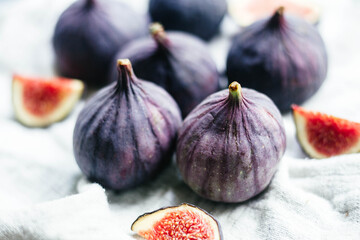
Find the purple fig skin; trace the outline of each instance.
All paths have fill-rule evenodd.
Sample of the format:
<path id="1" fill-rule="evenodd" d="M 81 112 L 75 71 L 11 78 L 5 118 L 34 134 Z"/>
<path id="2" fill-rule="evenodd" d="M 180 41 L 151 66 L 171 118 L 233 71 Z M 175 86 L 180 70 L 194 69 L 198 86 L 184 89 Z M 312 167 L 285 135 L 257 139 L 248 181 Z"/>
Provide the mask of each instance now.
<path id="1" fill-rule="evenodd" d="M 164 0 L 150 0 L 149 5 L 149 13 L 153 22 L 159 22 L 164 25 L 165 28 L 171 30 L 183 31 L 197 36 L 207 41 L 214 37 L 219 31 L 220 25 L 227 11 L 227 0 L 178 0 L 174 1 Z"/>
<path id="2" fill-rule="evenodd" d="M 182 121 L 180 111 L 176 103 L 166 91 L 152 83 L 137 79 L 132 71 L 131 64 L 128 60 L 119 60 L 118 69 L 119 73 L 118 80 L 96 93 L 87 103 L 79 115 L 75 126 L 73 138 L 73 147 L 76 161 L 85 176 L 107 188 L 115 190 L 122 190 L 134 187 L 154 177 L 170 160 L 174 150 L 177 133 Z"/>
<path id="3" fill-rule="evenodd" d="M 270 97 L 282 112 L 287 112 L 291 110 L 291 104 L 301 104 L 315 94 L 324 81 L 327 75 L 328 62 L 325 45 L 319 33 L 316 28 L 304 20 L 283 14 L 283 8 L 280 8 L 272 17 L 258 21 L 246 28 L 240 33 L 235 38 L 228 54 L 227 61 L 227 74 L 229 82 L 237 80 L 245 87 L 254 89 L 263 93 Z"/>
<path id="4" fill-rule="evenodd" d="M 171 32 L 165 33 L 161 25 L 157 24 L 151 25 L 152 37 L 148 37 L 133 41 L 126 45 L 116 56 L 116 58 L 130 58 L 136 75 L 140 78 L 148 80 L 161 86 L 169 92 L 174 98 L 178 104 L 182 112 L 183 118 L 198 104 L 209 95 L 219 90 L 219 76 L 215 62 L 212 59 L 204 42 L 197 38 L 185 33 L 177 32 Z M 115 75 L 114 70 L 111 76 Z"/>
<path id="5" fill-rule="evenodd" d="M 55 52 L 55 63 L 58 73 L 65 77 L 75 78 L 83 80 L 89 88 L 98 88 L 106 85 L 109 79 L 108 70 L 117 51 L 126 43 L 138 37 L 145 36 L 147 28 L 146 27 L 147 22 L 145 17 L 135 12 L 125 4 L 120 2 L 108 0 L 78 0 L 65 10 L 60 17 L 56 25 L 53 37 L 53 45 Z"/>
<path id="6" fill-rule="evenodd" d="M 209 96 L 188 115 L 179 131 L 177 146 L 177 165 L 186 184 L 198 194 L 210 200 L 222 202 L 243 202 L 258 194 L 267 187 L 277 169 L 278 164 L 284 153 L 286 146 L 286 137 L 281 114 L 272 101 L 266 96 L 254 90 L 240 87 L 237 82 L 233 82 L 227 90 L 223 90 Z"/>

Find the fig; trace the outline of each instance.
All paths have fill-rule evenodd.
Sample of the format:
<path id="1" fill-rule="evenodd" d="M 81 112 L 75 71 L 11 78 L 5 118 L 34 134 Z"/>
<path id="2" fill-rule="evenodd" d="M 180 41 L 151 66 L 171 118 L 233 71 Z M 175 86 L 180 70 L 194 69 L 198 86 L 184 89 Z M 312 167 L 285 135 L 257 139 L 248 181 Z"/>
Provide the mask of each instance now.
<path id="1" fill-rule="evenodd" d="M 282 6 L 286 9 L 287 13 L 298 17 L 302 18 L 310 23 L 310 24 L 315 25 L 319 22 L 320 16 L 320 11 L 319 7 L 315 4 L 309 1 L 289 0 L 274 0 L 270 1 L 266 0 L 237 0 L 229 2 L 229 14 L 240 26 L 245 27 L 250 25 L 256 21 L 266 17 L 270 17 L 276 9 Z"/>
<path id="2" fill-rule="evenodd" d="M 135 74 L 142 78 L 153 82 L 165 88 L 174 98 L 177 102 L 181 110 L 184 117 L 198 104 L 207 96 L 217 91 L 219 87 L 219 75 L 215 63 L 212 59 L 204 42 L 197 38 L 185 33 L 175 32 L 166 33 L 160 23 L 155 23 L 150 26 L 151 37 L 135 40 L 128 44 L 117 54 L 116 58 L 128 58 L 131 60 Z M 203 91 L 197 91 L 200 87 Z M 114 71 L 111 76 L 115 75 Z"/>
<path id="3" fill-rule="evenodd" d="M 135 232 L 139 235 L 148 240 L 164 240 L 168 239 L 185 240 L 191 239 L 202 240 L 219 240 L 223 239 L 221 227 L 218 221 L 208 213 L 202 209 L 190 204 L 184 203 L 178 206 L 162 208 L 152 212 L 139 216 L 131 226 L 131 230 Z"/>
<path id="4" fill-rule="evenodd" d="M 188 115 L 179 131 L 176 153 L 177 159 L 177 165 L 185 183 L 200 196 L 214 201 L 225 202 L 241 202 L 247 200 L 261 192 L 268 186 L 284 153 L 286 145 L 286 138 L 282 118 L 278 109 L 267 96 L 251 89 L 243 88 L 236 82 L 229 84 L 229 90 L 223 90 L 209 96 Z"/>
<path id="5" fill-rule="evenodd" d="M 34 127 L 43 127 L 48 126 L 55 122 L 59 121 L 66 117 L 71 111 L 81 96 L 84 88 L 84 84 L 80 80 L 62 78 L 56 77 L 48 78 L 32 77 L 15 74 L 13 77 L 12 86 L 12 101 L 16 117 L 18 121 L 27 126 Z"/>
<path id="6" fill-rule="evenodd" d="M 220 25 L 227 11 L 227 0 L 179 0 L 175 1 L 161 0 L 150 0 L 149 5 L 149 13 L 153 22 L 159 22 L 164 25 L 165 29 L 182 31 L 190 33 L 199 37 L 205 40 L 209 40 L 215 36 L 219 31 Z"/>
<path id="7" fill-rule="evenodd" d="M 81 79 L 91 88 L 98 88 L 107 84 L 108 76 L 108 71 L 113 58 L 118 50 L 126 43 L 136 38 L 146 34 L 146 18 L 138 14 L 126 5 L 120 2 L 109 0 L 78 0 L 67 8 L 60 16 L 56 25 L 53 38 L 53 45 L 55 52 L 55 61 L 56 67 L 60 75 L 67 77 Z"/>
<path id="8" fill-rule="evenodd" d="M 154 177 L 169 161 L 174 151 L 177 132 L 182 120 L 180 111 L 176 103 L 170 95 L 163 89 L 150 82 L 137 79 L 133 72 L 130 61 L 126 59 L 119 59 L 117 65 L 118 77 L 116 81 L 100 90 L 88 101 L 78 117 L 73 134 L 73 148 L 76 161 L 84 175 L 91 181 L 97 182 L 106 188 L 116 190 L 122 190 L 134 187 Z"/>
<path id="9" fill-rule="evenodd" d="M 320 35 L 316 29 L 304 20 L 283 14 L 284 8 L 280 7 L 272 17 L 258 21 L 246 28 L 236 36 L 228 54 L 227 61 L 227 74 L 229 82 L 239 80 L 242 86 L 254 89 L 268 95 L 275 103 L 282 113 L 291 110 L 291 104 L 300 104 L 312 96 L 319 89 L 326 77 L 328 63 L 326 49 L 323 41 Z"/>
<path id="10" fill-rule="evenodd" d="M 319 159 L 344 154 L 355 153 L 360 152 L 360 123 L 354 122 L 348 120 L 325 114 L 320 112 L 310 111 L 296 105 L 292 105 L 293 113 L 293 118 L 296 126 L 297 138 L 302 148 L 310 157 Z"/>

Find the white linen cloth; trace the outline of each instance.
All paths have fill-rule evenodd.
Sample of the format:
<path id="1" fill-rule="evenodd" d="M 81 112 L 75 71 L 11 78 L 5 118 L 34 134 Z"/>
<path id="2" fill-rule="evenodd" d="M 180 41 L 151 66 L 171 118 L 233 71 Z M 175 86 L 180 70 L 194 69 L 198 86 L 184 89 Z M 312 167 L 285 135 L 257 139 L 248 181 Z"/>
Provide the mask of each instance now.
<path id="1" fill-rule="evenodd" d="M 24 127 L 14 119 L 11 103 L 11 76 L 13 72 L 38 75 L 53 75 L 53 55 L 51 45 L 51 36 L 57 17 L 72 0 L 55 1 L 39 0 L 26 1 L 19 0 L 0 2 L 0 239 L 117 239 L 126 240 L 141 239 L 130 232 L 130 226 L 137 216 L 164 206 L 175 205 L 185 202 L 194 204 L 208 211 L 218 219 L 222 227 L 225 239 L 360 239 L 360 153 L 319 160 L 306 159 L 296 140 L 293 122 L 289 114 L 284 115 L 287 138 L 287 151 L 271 184 L 263 193 L 253 199 L 241 204 L 216 203 L 200 198 L 183 183 L 174 165 L 170 166 L 153 181 L 137 188 L 121 193 L 105 192 L 99 185 L 87 183 L 76 164 L 72 152 L 72 133 L 77 115 L 83 106 L 81 101 L 68 118 L 47 128 L 41 129 Z M 315 96 L 305 103 L 305 107 L 360 122 L 360 67 L 360 31 L 356 25 L 360 20 L 360 1 L 336 1 L 322 1 L 323 14 L 319 28 L 328 48 L 329 56 L 329 72 L 325 83 Z M 224 60 L 229 44 L 232 28 L 228 18 L 224 25 L 223 37 L 214 39 L 210 44 L 210 49 L 221 71 L 224 67 Z M 138 11 L 146 12 L 146 1 L 129 1 Z"/>
<path id="2" fill-rule="evenodd" d="M 80 239 L 90 239 L 94 240 L 101 239 L 114 239 L 113 236 L 121 236 L 121 228 L 110 211 L 104 191 L 98 184 L 89 185 L 87 190 L 79 194 L 25 208 L 0 210 L 0 239 Z"/>

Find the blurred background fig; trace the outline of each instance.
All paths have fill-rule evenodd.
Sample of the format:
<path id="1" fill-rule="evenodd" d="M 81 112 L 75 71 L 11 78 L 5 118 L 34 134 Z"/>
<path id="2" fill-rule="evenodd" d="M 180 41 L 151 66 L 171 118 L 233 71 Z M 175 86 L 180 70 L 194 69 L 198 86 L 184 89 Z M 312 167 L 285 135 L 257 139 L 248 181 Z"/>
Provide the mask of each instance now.
<path id="1" fill-rule="evenodd" d="M 199 39 L 187 33 L 175 32 L 165 32 L 163 27 L 160 23 L 155 23 L 150 26 L 151 37 L 144 38 L 133 41 L 126 45 L 116 56 L 116 58 L 130 58 L 136 75 L 143 79 L 151 81 L 165 88 L 174 98 L 177 102 L 184 117 L 198 104 L 207 96 L 217 91 L 219 87 L 219 76 L 216 65 L 211 56 L 205 43 Z M 116 76 L 116 72 L 112 69 L 112 77 Z"/>
<path id="2" fill-rule="evenodd" d="M 149 13 L 153 22 L 159 22 L 164 25 L 165 29 L 170 30 L 175 30 L 184 31 L 195 35 L 205 40 L 209 40 L 215 36 L 219 31 L 220 25 L 227 11 L 227 0 L 150 0 L 149 5 Z"/>
<path id="3" fill-rule="evenodd" d="M 182 120 L 180 111 L 175 101 L 165 90 L 150 82 L 139 80 L 134 74 L 129 60 L 124 59 L 117 62 L 118 74 L 117 81 L 97 92 L 87 103 L 79 115 L 75 126 L 73 138 L 73 146 L 75 158 L 83 173 L 89 180 L 97 182 L 108 189 L 121 190 L 134 187 L 154 177 L 166 164 L 171 159 L 175 146 L 175 139 Z"/>
<path id="4" fill-rule="evenodd" d="M 188 115 L 179 131 L 176 153 L 177 159 L 177 165 L 186 184 L 197 193 L 205 198 L 215 201 L 226 202 L 242 202 L 258 194 L 266 188 L 270 182 L 284 153 L 286 146 L 286 136 L 282 118 L 278 109 L 267 96 L 252 89 L 242 88 L 239 83 L 234 82 L 229 85 L 229 89 L 222 90 L 209 96 Z"/>
<path id="5" fill-rule="evenodd" d="M 257 90 L 268 95 L 282 112 L 288 112 L 291 108 L 291 104 L 300 104 L 314 95 L 316 91 L 320 88 L 327 75 L 328 62 L 326 49 L 323 40 L 316 28 L 304 20 L 296 17 L 283 15 L 284 8 L 280 7 L 271 17 L 258 21 L 246 28 L 235 37 L 227 57 L 227 75 L 229 83 L 237 79 L 243 86 Z"/>
<path id="6" fill-rule="evenodd" d="M 108 70 L 112 60 L 117 51 L 126 43 L 136 38 L 146 34 L 146 18 L 135 12 L 125 4 L 117 1 L 109 0 L 78 0 L 68 7 L 60 16 L 56 25 L 53 37 L 53 45 L 55 52 L 55 65 L 60 75 L 67 77 L 81 79 L 91 88 L 97 88 L 107 84 L 108 76 Z"/>
<path id="7" fill-rule="evenodd" d="M 320 18 L 320 9 L 318 5 L 316 5 L 314 1 L 310 0 L 248 0 L 229 0 L 229 15 L 234 19 L 236 23 L 242 27 L 246 27 L 259 20 L 264 18 L 269 17 L 281 6 L 282 6 L 286 9 L 286 13 L 302 18 L 310 23 L 310 24 L 315 25 L 319 22 Z"/>

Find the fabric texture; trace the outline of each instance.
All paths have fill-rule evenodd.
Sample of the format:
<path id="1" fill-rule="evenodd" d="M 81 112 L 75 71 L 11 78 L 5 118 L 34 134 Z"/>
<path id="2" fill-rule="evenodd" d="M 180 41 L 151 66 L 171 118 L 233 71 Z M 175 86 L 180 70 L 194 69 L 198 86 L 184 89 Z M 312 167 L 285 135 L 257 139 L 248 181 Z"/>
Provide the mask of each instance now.
<path id="1" fill-rule="evenodd" d="M 10 209 L 0 210 L 0 239 L 79 239 L 114 239 L 113 236 L 121 236 L 120 228 L 116 220 L 110 211 L 104 191 L 98 184 L 93 184 L 88 186 L 84 192 L 79 194 L 25 208 L 17 209 Z"/>
<path id="2" fill-rule="evenodd" d="M 11 76 L 14 72 L 38 76 L 50 76 L 55 74 L 53 67 L 54 59 L 51 42 L 54 26 L 59 15 L 73 0 L 54 1 L 42 0 L 0 1 L 0 239 L 118 239 L 125 240 L 142 239 L 130 231 L 131 223 L 140 215 L 160 208 L 185 202 L 199 206 L 214 215 L 220 221 L 225 239 L 360 239 L 360 153 L 340 156 L 321 160 L 308 159 L 297 142 L 293 120 L 290 114 L 283 114 L 287 137 L 287 149 L 277 172 L 268 188 L 256 197 L 243 203 L 235 204 L 215 203 L 197 196 L 182 180 L 173 163 L 154 180 L 134 189 L 119 193 L 114 193 L 86 180 L 76 164 L 72 150 L 72 135 L 76 118 L 84 103 L 82 100 L 67 118 L 46 128 L 27 128 L 15 120 L 11 103 Z M 329 60 L 328 77 L 319 91 L 303 107 L 360 122 L 360 83 L 359 79 L 360 73 L 360 30 L 354 26 L 360 19 L 360 2 L 350 0 L 340 1 L 319 1 L 323 11 L 318 28 L 328 48 Z M 224 70 L 225 57 L 235 28 L 228 16 L 223 23 L 222 37 L 216 38 L 209 43 L 210 51 L 217 63 L 220 71 Z M 140 12 L 146 11 L 147 0 L 127 1 Z"/>

